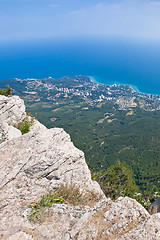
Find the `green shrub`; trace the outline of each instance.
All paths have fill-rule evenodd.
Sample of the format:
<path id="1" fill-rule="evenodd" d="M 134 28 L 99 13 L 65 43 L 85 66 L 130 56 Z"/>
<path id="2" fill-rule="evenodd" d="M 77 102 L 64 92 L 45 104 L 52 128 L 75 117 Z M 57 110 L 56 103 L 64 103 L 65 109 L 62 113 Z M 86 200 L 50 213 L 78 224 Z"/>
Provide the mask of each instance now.
<path id="1" fill-rule="evenodd" d="M 17 128 L 22 132 L 22 134 L 28 133 L 30 129 L 31 125 L 32 126 L 34 119 L 33 118 L 30 120 L 26 119 L 24 120 L 20 123 L 19 123 Z"/>
<path id="2" fill-rule="evenodd" d="M 40 223 L 44 221 L 45 219 L 44 215 L 45 216 L 48 217 L 49 215 L 49 209 L 47 208 L 51 208 L 54 204 L 60 203 L 59 204 L 65 203 L 63 204 L 80 205 L 84 205 L 89 203 L 90 202 L 95 201 L 95 196 L 94 194 L 90 192 L 87 194 L 85 194 L 81 193 L 80 189 L 75 184 L 71 183 L 69 186 L 69 184 L 65 185 L 61 185 L 58 190 L 54 191 L 56 192 L 51 192 L 41 197 L 41 200 L 38 202 L 34 202 L 29 205 L 30 208 L 32 208 L 32 211 L 29 217 L 29 220 L 34 222 L 38 222 Z"/>
<path id="3" fill-rule="evenodd" d="M 12 94 L 12 91 L 11 86 L 10 88 L 7 84 L 6 89 L 0 89 L 0 95 L 4 95 L 7 96 Z"/>
<path id="4" fill-rule="evenodd" d="M 53 206 L 53 204 L 58 203 L 63 203 L 63 201 L 64 201 L 62 197 L 59 197 L 57 194 L 49 193 L 46 195 L 41 197 L 41 198 L 40 202 L 34 202 L 29 205 L 29 207 L 33 210 L 30 216 L 29 215 L 29 220 L 35 222 L 43 222 L 42 219 L 43 214 L 45 214 L 45 208 L 49 208 Z"/>
<path id="5" fill-rule="evenodd" d="M 128 167 L 125 163 L 118 161 L 115 165 L 111 165 L 107 170 L 106 172 L 102 171 L 95 173 L 92 170 L 91 173 L 92 179 L 97 181 L 100 185 L 103 190 L 105 195 L 113 200 L 114 200 L 121 196 L 125 197 L 126 196 L 130 197 L 137 200 L 137 201 L 147 209 L 153 201 L 155 201 L 160 195 L 156 186 L 154 186 L 150 192 L 145 191 L 141 192 L 138 187 L 135 183 L 133 175 L 133 171 L 130 169 Z"/>
<path id="6" fill-rule="evenodd" d="M 120 196 L 127 196 L 131 197 L 135 194 L 134 193 L 139 191 L 139 189 L 137 185 L 135 183 L 133 177 L 133 171 L 130 169 L 128 167 L 125 163 L 118 161 L 117 162 L 115 165 L 110 166 L 105 174 L 99 177 L 99 182 L 106 196 L 109 197 L 114 200 Z"/>
<path id="7" fill-rule="evenodd" d="M 18 125 L 18 129 L 22 132 L 22 134 L 28 133 L 29 132 L 30 124 L 28 121 L 25 121 L 23 122 Z"/>

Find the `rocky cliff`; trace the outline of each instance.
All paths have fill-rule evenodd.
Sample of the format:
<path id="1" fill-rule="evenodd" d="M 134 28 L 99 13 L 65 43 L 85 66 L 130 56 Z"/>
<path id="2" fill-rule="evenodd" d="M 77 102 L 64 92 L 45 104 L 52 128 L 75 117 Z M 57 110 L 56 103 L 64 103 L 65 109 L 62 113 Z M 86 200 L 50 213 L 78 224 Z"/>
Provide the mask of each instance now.
<path id="1" fill-rule="evenodd" d="M 8 140 L 22 135 L 20 131 L 16 128 L 14 126 L 20 122 L 26 117 L 25 106 L 23 100 L 18 97 L 19 96 L 8 97 L 1 95 L 0 96 L 0 142 L 4 140 Z"/>
<path id="2" fill-rule="evenodd" d="M 52 129 L 48 129 L 37 121 L 34 121 L 29 133 L 23 135 L 15 126 L 26 118 L 25 107 L 23 102 L 18 96 L 10 97 L 0 96 L 0 134 L 1 138 L 0 153 L 0 239 L 13 240 L 52 240 L 68 240 L 75 239 L 79 240 L 100 239 L 152 239 L 156 240 L 160 239 L 160 213 L 151 215 L 138 203 L 134 200 L 127 197 L 124 198 L 120 197 L 114 202 L 104 196 L 102 191 L 97 183 L 91 180 L 90 172 L 86 164 L 83 152 L 74 147 L 69 135 L 62 129 L 56 128 Z M 32 209 L 28 207 L 32 202 L 39 200 L 41 196 L 57 189 L 61 186 L 66 185 L 73 184 L 79 188 L 83 195 L 90 193 L 94 194 L 95 202 L 86 201 L 84 205 L 56 204 L 49 208 L 46 208 L 41 217 L 43 221 L 32 222 L 29 219 Z"/>

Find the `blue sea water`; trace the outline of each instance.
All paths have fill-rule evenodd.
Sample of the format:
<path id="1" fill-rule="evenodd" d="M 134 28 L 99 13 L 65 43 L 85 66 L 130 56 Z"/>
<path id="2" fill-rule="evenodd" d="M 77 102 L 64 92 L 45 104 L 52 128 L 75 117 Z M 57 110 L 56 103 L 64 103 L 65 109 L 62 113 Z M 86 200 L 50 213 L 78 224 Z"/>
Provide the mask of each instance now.
<path id="1" fill-rule="evenodd" d="M 129 40 L 115 39 L 60 39 L 52 40 L 37 41 L 8 43 L 0 43 L 0 80 L 3 80 L 15 78 L 42 78 L 52 76 L 50 77 L 59 78 L 65 76 L 85 75 L 93 77 L 98 83 L 109 84 L 119 83 L 131 85 L 133 86 L 141 92 L 160 95 L 160 43 L 156 42 L 133 41 Z"/>

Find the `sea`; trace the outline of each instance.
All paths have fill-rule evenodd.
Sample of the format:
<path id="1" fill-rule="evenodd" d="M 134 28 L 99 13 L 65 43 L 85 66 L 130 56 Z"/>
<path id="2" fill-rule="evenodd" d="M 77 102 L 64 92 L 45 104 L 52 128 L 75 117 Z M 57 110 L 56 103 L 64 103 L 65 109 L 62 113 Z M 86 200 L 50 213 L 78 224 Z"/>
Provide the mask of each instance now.
<path id="1" fill-rule="evenodd" d="M 144 93 L 155 94 L 160 95 L 160 42 L 156 41 L 110 38 L 86 38 L 76 37 L 78 38 L 58 39 L 31 40 L 12 42 L 0 42 L 0 81 L 17 78 L 45 78 L 47 77 L 60 78 L 64 76 L 73 76 L 82 75 L 89 76 L 96 82 L 104 84 L 123 84 L 132 86 L 137 91 Z"/>

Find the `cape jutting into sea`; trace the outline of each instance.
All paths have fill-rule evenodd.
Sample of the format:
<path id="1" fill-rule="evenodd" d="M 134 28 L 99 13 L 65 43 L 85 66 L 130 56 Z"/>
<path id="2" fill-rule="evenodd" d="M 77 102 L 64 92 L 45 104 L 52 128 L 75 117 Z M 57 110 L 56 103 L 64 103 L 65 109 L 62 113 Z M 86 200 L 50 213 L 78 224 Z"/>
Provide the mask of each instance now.
<path id="1" fill-rule="evenodd" d="M 7 43 L 1 43 L 0 48 L 0 80 L 4 80 L 16 78 L 42 78 L 47 77 L 60 78 L 64 76 L 70 76 L 81 75 L 92 76 L 93 79 L 99 83 L 108 84 L 115 84 L 113 83 L 131 85 L 135 90 L 140 92 L 160 95 L 160 44 L 156 42 L 148 42 L 117 39 L 67 39 L 63 40 L 55 40 L 16 42 L 11 44 Z"/>

